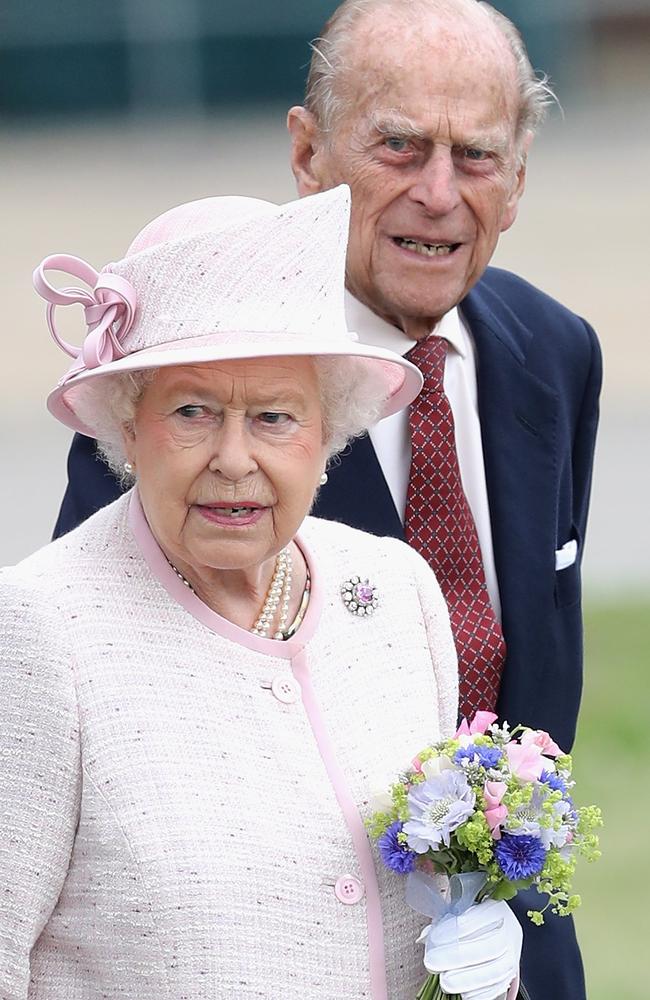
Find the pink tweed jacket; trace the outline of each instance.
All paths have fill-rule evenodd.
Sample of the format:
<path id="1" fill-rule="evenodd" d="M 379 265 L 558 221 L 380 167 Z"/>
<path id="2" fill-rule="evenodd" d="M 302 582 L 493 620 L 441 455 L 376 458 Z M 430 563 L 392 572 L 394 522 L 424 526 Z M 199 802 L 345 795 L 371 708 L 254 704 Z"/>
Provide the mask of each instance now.
<path id="1" fill-rule="evenodd" d="M 262 998 L 273 1000 L 411 1000 L 423 976 L 418 933 L 426 920 L 407 908 L 400 878 L 382 868 L 362 826 L 375 791 L 384 788 L 421 745 L 452 732 L 456 717 L 456 661 L 446 609 L 433 575 L 419 556 L 400 542 L 369 536 L 338 524 L 307 519 L 297 540 L 310 564 L 314 589 L 305 620 L 289 642 L 259 639 L 220 618 L 177 580 L 150 533 L 134 493 L 103 509 L 81 527 L 0 575 L 0 611 L 3 639 L 0 655 L 0 997 L 4 1000 L 224 1000 Z M 379 590 L 380 604 L 373 618 L 353 615 L 341 599 L 341 583 L 357 574 Z"/>

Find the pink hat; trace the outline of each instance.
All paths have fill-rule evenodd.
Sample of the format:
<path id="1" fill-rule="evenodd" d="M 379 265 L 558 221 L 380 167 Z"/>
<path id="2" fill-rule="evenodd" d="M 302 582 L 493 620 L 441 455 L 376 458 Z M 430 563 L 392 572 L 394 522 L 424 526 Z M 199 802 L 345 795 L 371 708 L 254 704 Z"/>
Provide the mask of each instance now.
<path id="1" fill-rule="evenodd" d="M 90 380 L 124 372 L 174 365 L 271 356 L 353 356 L 374 367 L 384 380 L 386 396 L 382 417 L 405 407 L 418 395 L 423 379 L 415 366 L 391 351 L 359 344 L 356 335 L 347 330 L 344 311 L 344 280 L 350 205 L 349 188 L 343 186 L 280 206 L 256 199 L 235 197 L 208 198 L 173 208 L 148 224 L 134 240 L 124 258 L 103 268 L 99 273 L 79 258 L 60 254 L 47 257 L 34 272 L 34 287 L 47 302 L 47 321 L 53 338 L 76 361 L 48 397 L 48 409 L 63 423 L 84 434 L 96 436 L 92 424 L 77 417 L 76 407 Z M 83 304 L 88 331 L 80 349 L 64 342 L 56 330 L 54 313 L 57 305 Z M 89 284 L 90 288 L 53 288 L 44 277 L 47 269 L 62 271 Z"/>

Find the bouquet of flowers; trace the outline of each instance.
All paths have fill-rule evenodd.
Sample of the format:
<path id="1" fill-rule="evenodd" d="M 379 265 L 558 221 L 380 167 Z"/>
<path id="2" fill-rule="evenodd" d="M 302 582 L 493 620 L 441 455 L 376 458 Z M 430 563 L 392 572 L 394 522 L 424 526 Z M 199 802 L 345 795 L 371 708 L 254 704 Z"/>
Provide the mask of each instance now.
<path id="1" fill-rule="evenodd" d="M 449 913 L 458 916 L 472 904 L 488 899 L 509 900 L 520 890 L 534 887 L 548 898 L 540 909 L 527 912 L 534 924 L 542 924 L 546 908 L 564 917 L 580 906 L 580 897 L 571 893 L 571 881 L 579 855 L 590 861 L 599 858 L 597 827 L 603 823 L 598 807 L 576 807 L 573 798 L 572 763 L 547 733 L 518 726 L 511 731 L 506 723 L 499 728 L 494 714 L 480 711 L 469 725 L 464 720 L 454 737 L 423 749 L 393 786 L 381 809 L 367 821 L 371 837 L 377 840 L 380 857 L 387 868 L 406 877 L 406 898 L 409 905 L 433 918 L 418 940 L 426 942 L 434 926 Z M 429 975 L 415 1000 L 443 1000 L 447 995 L 441 990 L 438 974 Z M 452 880 L 451 902 L 445 902 L 432 876 L 441 872 Z"/>

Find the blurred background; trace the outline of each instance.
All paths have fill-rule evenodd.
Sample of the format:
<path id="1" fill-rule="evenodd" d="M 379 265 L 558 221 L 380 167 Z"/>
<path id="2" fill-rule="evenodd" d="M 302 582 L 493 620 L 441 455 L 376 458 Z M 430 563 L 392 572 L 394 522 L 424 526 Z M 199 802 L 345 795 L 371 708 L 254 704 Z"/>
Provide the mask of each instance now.
<path id="1" fill-rule="evenodd" d="M 98 267 L 120 256 L 141 225 L 175 203 L 216 194 L 247 194 L 283 201 L 294 196 L 284 124 L 287 105 L 300 103 L 312 39 L 335 7 L 333 0 L 117 0 L 3 0 L 0 15 L 0 214 L 3 236 L 0 294 L 5 311 L 0 392 L 0 434 L 5 472 L 0 498 L 0 564 L 15 562 L 48 540 L 66 481 L 65 462 L 70 435 L 45 412 L 44 398 L 67 364 L 47 335 L 43 304 L 31 290 L 31 270 L 47 252 L 73 252 Z M 648 346 L 650 194 L 650 0 L 497 0 L 495 6 L 514 19 L 526 39 L 534 66 L 549 73 L 561 102 L 538 138 L 531 154 L 527 191 L 516 226 L 503 236 L 494 262 L 521 274 L 590 320 L 600 334 L 607 366 L 585 571 L 586 684 L 576 757 L 581 802 L 598 801 L 604 809 L 603 860 L 579 875 L 585 905 L 578 918 L 591 1000 L 647 1000 L 647 964 L 641 937 L 649 870 L 646 843 L 650 810 L 644 802 L 650 751 L 644 712 L 650 654 L 650 531 L 649 524 L 650 350 Z M 81 339 L 81 315 L 61 322 L 70 339 Z"/>

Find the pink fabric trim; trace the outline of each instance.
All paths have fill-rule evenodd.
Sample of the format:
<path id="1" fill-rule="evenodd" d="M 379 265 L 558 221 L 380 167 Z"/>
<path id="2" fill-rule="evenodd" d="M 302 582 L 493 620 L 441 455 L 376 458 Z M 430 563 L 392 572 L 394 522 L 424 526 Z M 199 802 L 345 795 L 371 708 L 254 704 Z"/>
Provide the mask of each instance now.
<path id="1" fill-rule="evenodd" d="M 240 645 L 260 653 L 282 658 L 289 659 L 302 649 L 315 632 L 319 621 L 323 602 L 322 583 L 309 548 L 298 535 L 295 540 L 307 563 L 311 578 L 311 592 L 306 614 L 296 634 L 286 641 L 281 641 L 259 637 L 229 621 L 214 611 L 184 584 L 173 571 L 150 529 L 136 488 L 132 492 L 129 505 L 129 524 L 139 548 L 152 573 L 173 599 L 195 618 L 210 630 Z"/>
<path id="2" fill-rule="evenodd" d="M 519 990 L 520 982 L 520 977 L 518 973 L 510 987 L 507 994 L 506 1000 L 516 1000 L 517 995 Z"/>
<path id="3" fill-rule="evenodd" d="M 301 651 L 292 658 L 291 665 L 293 673 L 301 688 L 303 702 L 324 764 L 351 835 L 365 889 L 368 932 L 371 993 L 373 1000 L 388 1000 L 385 961 L 383 924 L 378 883 L 368 837 L 356 804 L 350 792 L 343 772 L 337 760 L 321 710 L 312 685 L 306 653 Z"/>
<path id="4" fill-rule="evenodd" d="M 174 600 L 210 630 L 234 642 L 258 652 L 290 660 L 292 671 L 301 688 L 302 700 L 321 756 L 352 839 L 365 889 L 369 947 L 370 982 L 372 1000 L 388 1000 L 385 964 L 383 925 L 378 883 L 370 845 L 361 817 L 336 757 L 319 704 L 312 686 L 305 646 L 318 627 L 324 598 L 322 582 L 311 552 L 298 535 L 295 540 L 305 557 L 311 577 L 311 595 L 306 614 L 295 636 L 285 642 L 260 638 L 228 621 L 211 609 L 186 587 L 173 571 L 150 529 L 136 489 L 133 489 L 129 506 L 129 523 L 137 543 L 152 573 Z"/>

